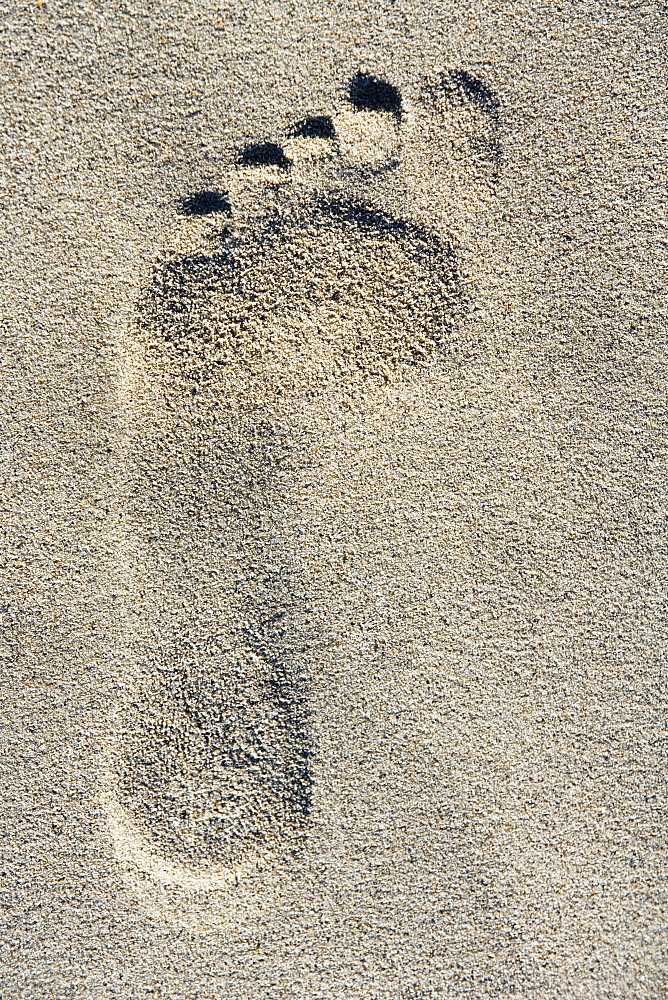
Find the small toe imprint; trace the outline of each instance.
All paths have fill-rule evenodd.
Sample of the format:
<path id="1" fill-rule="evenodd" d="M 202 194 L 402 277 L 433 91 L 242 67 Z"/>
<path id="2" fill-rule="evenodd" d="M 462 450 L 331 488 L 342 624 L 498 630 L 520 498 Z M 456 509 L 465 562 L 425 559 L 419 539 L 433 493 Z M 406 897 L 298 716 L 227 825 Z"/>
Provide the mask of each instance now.
<path id="1" fill-rule="evenodd" d="M 331 116 L 322 115 L 308 117 L 298 124 L 294 131 L 294 137 L 298 137 L 314 139 L 334 139 L 336 134 L 333 122 Z"/>
<path id="2" fill-rule="evenodd" d="M 192 216 L 200 216 L 217 213 L 231 213 L 231 206 L 226 193 L 214 190 L 202 190 L 186 197 L 180 202 L 180 210 L 181 214 Z"/>
<path id="3" fill-rule="evenodd" d="M 366 73 L 358 72 L 353 78 L 350 89 L 350 102 L 359 110 L 388 112 L 398 119 L 401 119 L 402 105 L 400 90 L 391 84 Z"/>
<path id="4" fill-rule="evenodd" d="M 471 158 L 488 171 L 492 169 L 492 178 L 496 173 L 501 157 L 501 146 L 499 134 L 501 103 L 492 90 L 480 80 L 466 70 L 451 70 L 439 74 L 437 83 L 427 86 L 424 91 L 433 107 L 442 115 L 442 122 L 448 141 L 455 156 Z"/>
<path id="5" fill-rule="evenodd" d="M 245 166 L 276 166 L 286 170 L 290 167 L 290 162 L 286 156 L 284 150 L 279 144 L 270 142 L 248 144 L 241 151 L 239 157 L 240 163 Z"/>
<path id="6" fill-rule="evenodd" d="M 452 99 L 460 101 L 470 101 L 493 118 L 498 119 L 500 108 L 500 103 L 494 92 L 478 79 L 466 71 L 458 70 L 442 74 L 441 81 L 444 93 Z"/>

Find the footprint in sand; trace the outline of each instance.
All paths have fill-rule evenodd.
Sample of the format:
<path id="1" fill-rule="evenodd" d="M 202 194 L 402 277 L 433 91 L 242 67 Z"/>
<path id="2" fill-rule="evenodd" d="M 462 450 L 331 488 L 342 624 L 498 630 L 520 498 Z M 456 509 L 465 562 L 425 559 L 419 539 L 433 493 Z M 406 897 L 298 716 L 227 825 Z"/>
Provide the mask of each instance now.
<path id="1" fill-rule="evenodd" d="M 410 609 L 426 572 L 400 556 L 416 552 L 414 526 L 397 512 L 415 495 L 413 411 L 429 409 L 429 377 L 456 356 L 455 320 L 465 306 L 456 252 L 439 217 L 445 204 L 483 197 L 493 186 L 499 158 L 497 99 L 482 83 L 464 71 L 443 73 L 409 97 L 368 73 L 354 76 L 346 106 L 305 118 L 282 140 L 248 143 L 218 189 L 189 193 L 180 206 L 181 216 L 208 224 L 197 250 L 174 256 L 157 268 L 139 303 L 125 388 L 129 411 L 127 529 L 123 557 L 132 598 L 124 692 L 113 712 L 102 795 L 116 852 L 128 871 L 156 884 L 204 890 L 254 879 L 253 872 L 303 872 L 330 853 L 346 854 L 338 784 L 351 732 L 337 735 L 355 688 L 343 664 L 369 650 L 382 659 L 387 640 L 387 602 Z M 436 532 L 427 547 L 443 546 Z"/>

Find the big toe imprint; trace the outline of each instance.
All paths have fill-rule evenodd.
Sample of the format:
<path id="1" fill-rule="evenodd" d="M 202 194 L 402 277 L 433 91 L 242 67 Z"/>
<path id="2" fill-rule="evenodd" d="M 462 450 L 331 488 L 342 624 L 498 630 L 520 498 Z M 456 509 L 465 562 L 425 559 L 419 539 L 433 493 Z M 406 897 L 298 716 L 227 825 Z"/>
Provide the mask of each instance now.
<path id="1" fill-rule="evenodd" d="M 498 105 L 490 92 L 466 73 L 445 74 L 412 105 L 390 84 L 363 72 L 352 80 L 348 105 L 302 119 L 283 142 L 248 141 L 223 186 L 185 196 L 181 209 L 191 225 L 207 224 L 200 247 L 161 264 L 140 300 L 124 389 L 128 415 L 128 530 L 121 555 L 131 592 L 124 696 L 115 708 L 103 784 L 106 809 L 119 858 L 151 878 L 177 884 L 236 882 L 247 863 L 294 865 L 335 836 L 319 780 L 323 757 L 317 734 L 327 703 L 327 662 L 360 603 L 361 586 L 342 572 L 329 507 L 309 504 L 309 490 L 338 483 L 337 518 L 348 503 L 351 521 L 358 517 L 365 464 L 374 465 L 373 426 L 393 413 L 364 406 L 356 432 L 350 423 L 351 397 L 380 399 L 387 384 L 407 386 L 453 353 L 453 327 L 463 303 L 455 253 L 443 232 L 430 225 L 414 179 L 416 157 L 443 165 L 447 149 L 466 139 L 467 169 L 479 173 L 498 161 Z M 363 434 L 365 449 L 338 446 L 351 433 Z M 340 461 L 333 479 L 331 456 L 338 447 Z"/>

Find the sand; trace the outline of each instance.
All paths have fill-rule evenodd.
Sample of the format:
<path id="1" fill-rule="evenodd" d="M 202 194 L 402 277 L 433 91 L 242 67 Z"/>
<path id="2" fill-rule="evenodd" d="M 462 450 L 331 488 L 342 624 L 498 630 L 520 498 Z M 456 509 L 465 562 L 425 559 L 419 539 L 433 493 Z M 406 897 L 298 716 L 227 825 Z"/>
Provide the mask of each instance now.
<path id="1" fill-rule="evenodd" d="M 141 5 L 43 2 L 8 7 L 3 26 L 3 208 L 2 494 L 5 517 L 3 628 L 3 997 L 330 998 L 482 998 L 658 1000 L 666 996 L 665 609 L 666 558 L 665 203 L 666 12 L 662 3 L 478 4 Z"/>

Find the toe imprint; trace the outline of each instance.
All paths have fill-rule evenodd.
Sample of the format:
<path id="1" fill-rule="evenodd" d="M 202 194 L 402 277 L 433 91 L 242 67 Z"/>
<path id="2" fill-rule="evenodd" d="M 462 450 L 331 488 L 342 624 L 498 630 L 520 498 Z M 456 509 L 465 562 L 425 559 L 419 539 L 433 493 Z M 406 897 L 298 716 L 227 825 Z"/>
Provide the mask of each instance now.
<path id="1" fill-rule="evenodd" d="M 196 216 L 200 216 L 217 213 L 222 213 L 229 214 L 231 211 L 230 203 L 225 193 L 213 190 L 204 190 L 190 195 L 183 200 L 180 207 L 182 214 Z"/>
<path id="2" fill-rule="evenodd" d="M 390 113 L 397 118 L 401 118 L 402 106 L 401 94 L 395 86 L 366 73 L 357 73 L 352 81 L 350 91 L 350 100 L 355 107 L 361 110 Z"/>
<path id="3" fill-rule="evenodd" d="M 334 139 L 336 134 L 331 116 L 326 115 L 310 116 L 297 125 L 294 131 L 295 137 L 326 139 Z"/>

